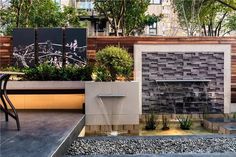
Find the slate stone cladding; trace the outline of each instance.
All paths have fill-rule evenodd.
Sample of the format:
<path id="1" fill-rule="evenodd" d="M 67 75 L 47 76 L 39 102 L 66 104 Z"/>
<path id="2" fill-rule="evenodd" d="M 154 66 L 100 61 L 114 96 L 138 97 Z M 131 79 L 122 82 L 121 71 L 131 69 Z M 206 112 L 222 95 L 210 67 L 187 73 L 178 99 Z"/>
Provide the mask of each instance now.
<path id="1" fill-rule="evenodd" d="M 142 55 L 142 107 L 143 113 L 157 112 L 158 113 L 200 113 L 204 112 L 219 113 L 223 111 L 224 105 L 224 53 L 218 52 L 147 52 L 143 52 Z M 154 80 L 212 80 L 209 82 L 178 82 L 158 83 Z"/>

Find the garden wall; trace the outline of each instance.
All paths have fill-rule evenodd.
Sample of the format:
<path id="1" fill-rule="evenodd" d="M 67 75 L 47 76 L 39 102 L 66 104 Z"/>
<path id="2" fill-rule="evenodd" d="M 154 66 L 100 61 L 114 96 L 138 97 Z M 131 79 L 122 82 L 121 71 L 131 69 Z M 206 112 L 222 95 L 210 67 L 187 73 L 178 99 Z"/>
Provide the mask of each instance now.
<path id="1" fill-rule="evenodd" d="M 87 56 L 89 60 L 93 61 L 95 58 L 96 51 L 103 48 L 107 45 L 118 45 L 125 48 L 132 54 L 133 54 L 134 44 L 173 44 L 189 45 L 190 44 L 231 44 L 231 61 L 232 68 L 231 72 L 232 86 L 231 84 L 232 90 L 232 102 L 236 102 L 236 37 L 89 37 L 87 40 Z M 12 39 L 9 35 L 5 37 L 0 37 L 0 67 L 8 65 L 11 63 L 12 51 Z"/>
<path id="2" fill-rule="evenodd" d="M 12 38 L 8 36 L 4 37 L 0 37 L 0 67 L 2 67 L 10 64 L 12 56 Z"/>
<path id="3" fill-rule="evenodd" d="M 231 46 L 231 84 L 232 89 L 231 95 L 232 103 L 236 103 L 236 37 L 90 37 L 88 38 L 87 47 L 88 45 L 87 51 L 87 55 L 90 60 L 94 60 L 95 59 L 95 55 L 98 50 L 103 48 L 107 45 L 118 45 L 125 48 L 132 54 L 134 49 L 134 44 L 174 44 L 182 45 L 197 44 L 230 44 Z"/>
<path id="4" fill-rule="evenodd" d="M 231 44 L 232 66 L 232 82 L 236 84 L 236 37 L 106 37 L 102 36 L 104 37 L 88 37 L 87 42 L 87 56 L 90 60 L 94 60 L 95 59 L 95 55 L 98 50 L 103 48 L 108 45 L 118 45 L 125 48 L 132 54 L 133 54 L 134 44 L 138 43 L 141 44 L 187 44 L 185 45 L 192 44 Z M 0 37 L 0 66 L 5 66 L 10 64 L 11 62 L 12 50 L 12 37 L 10 36 L 6 36 L 4 37 Z"/>

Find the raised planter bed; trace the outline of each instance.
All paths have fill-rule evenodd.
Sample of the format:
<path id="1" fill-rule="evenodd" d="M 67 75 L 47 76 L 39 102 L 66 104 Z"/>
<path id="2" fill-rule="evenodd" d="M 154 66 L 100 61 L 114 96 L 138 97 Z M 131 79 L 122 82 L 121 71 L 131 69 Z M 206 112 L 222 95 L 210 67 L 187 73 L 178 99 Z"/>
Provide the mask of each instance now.
<path id="1" fill-rule="evenodd" d="M 203 124 L 205 128 L 213 131 L 218 132 L 220 131 L 220 127 L 227 125 L 232 125 L 232 124 L 236 125 L 236 121 L 235 119 L 231 119 L 217 118 L 211 118 L 207 119 L 204 119 Z"/>
<path id="2" fill-rule="evenodd" d="M 9 96 L 16 108 L 17 109 L 83 109 L 84 99 L 85 86 L 85 82 L 81 81 L 9 81 L 7 87 Z"/>
<path id="3" fill-rule="evenodd" d="M 220 127 L 219 132 L 219 133 L 226 134 L 236 134 L 236 124 L 231 124 L 233 125 L 225 125 Z"/>

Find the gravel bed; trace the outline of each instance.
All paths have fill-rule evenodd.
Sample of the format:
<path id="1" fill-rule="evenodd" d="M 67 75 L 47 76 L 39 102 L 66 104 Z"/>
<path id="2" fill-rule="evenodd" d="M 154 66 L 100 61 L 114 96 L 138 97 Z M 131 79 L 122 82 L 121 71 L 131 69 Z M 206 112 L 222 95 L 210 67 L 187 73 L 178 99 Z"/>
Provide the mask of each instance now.
<path id="1" fill-rule="evenodd" d="M 113 155 L 136 154 L 156 154 L 179 153 L 236 153 L 236 137 L 229 136 L 215 137 L 204 137 L 200 136 L 198 137 L 140 137 L 104 137 L 88 138 L 90 137 L 82 138 L 77 138 L 72 144 L 67 151 L 67 155 Z"/>

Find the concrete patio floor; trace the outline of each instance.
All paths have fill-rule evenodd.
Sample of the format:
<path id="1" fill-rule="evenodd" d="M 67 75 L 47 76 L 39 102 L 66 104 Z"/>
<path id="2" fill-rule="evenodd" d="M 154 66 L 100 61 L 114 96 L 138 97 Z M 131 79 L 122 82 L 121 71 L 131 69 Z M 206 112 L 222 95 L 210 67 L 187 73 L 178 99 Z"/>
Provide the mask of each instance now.
<path id="1" fill-rule="evenodd" d="M 1 124 L 0 133 L 0 157 L 38 157 L 61 156 L 64 152 L 66 148 L 77 136 L 82 129 L 84 125 L 84 115 L 79 111 L 64 110 L 58 111 L 42 111 L 18 111 L 21 126 L 21 130 L 17 132 L 15 120 L 10 117 L 8 122 L 5 122 L 5 117 L 3 112 L 0 112 L 0 120 Z"/>

